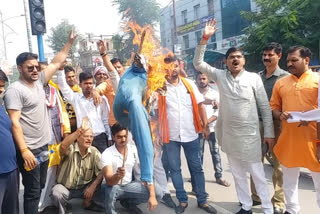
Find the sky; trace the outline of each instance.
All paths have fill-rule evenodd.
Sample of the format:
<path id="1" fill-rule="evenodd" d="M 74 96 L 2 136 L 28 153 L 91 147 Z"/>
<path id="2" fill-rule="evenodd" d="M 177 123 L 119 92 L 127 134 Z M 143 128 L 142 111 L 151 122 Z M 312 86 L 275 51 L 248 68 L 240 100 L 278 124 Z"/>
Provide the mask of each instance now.
<path id="1" fill-rule="evenodd" d="M 116 6 L 112 6 L 112 0 L 92 0 L 88 1 L 84 0 L 44 0 L 46 24 L 47 34 L 50 30 L 50 28 L 54 27 L 61 22 L 62 19 L 67 19 L 70 23 L 75 25 L 81 34 L 92 33 L 95 35 L 113 35 L 119 31 L 119 23 L 121 19 L 121 15 L 119 14 Z M 0 0 L 0 10 L 2 13 L 3 19 L 5 24 L 12 28 L 14 32 L 6 26 L 4 28 L 5 40 L 7 52 L 8 60 L 11 65 L 15 64 L 15 59 L 18 54 L 25 51 L 28 51 L 28 43 L 25 17 L 20 15 L 24 14 L 24 9 L 23 0 Z M 0 58 L 4 58 L 4 50 L 2 32 L 0 30 Z M 33 52 L 37 53 L 37 43 L 36 36 L 32 36 L 32 44 Z M 47 36 L 44 35 L 44 52 L 51 52 L 50 48 L 47 46 L 46 41 Z M 163 7 L 167 5 L 172 0 L 156 0 Z M 132 0 L 136 2 L 140 0 Z M 0 28 L 2 30 L 1 25 Z"/>

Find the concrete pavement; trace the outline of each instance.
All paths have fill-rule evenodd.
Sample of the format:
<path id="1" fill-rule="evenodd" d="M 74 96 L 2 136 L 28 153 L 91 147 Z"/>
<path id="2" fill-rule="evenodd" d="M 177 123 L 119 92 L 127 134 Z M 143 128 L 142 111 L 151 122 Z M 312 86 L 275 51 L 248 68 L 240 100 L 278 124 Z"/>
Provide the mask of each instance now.
<path id="1" fill-rule="evenodd" d="M 219 214 L 228 214 L 235 213 L 240 209 L 230 168 L 227 162 L 227 159 L 225 154 L 221 152 L 222 164 L 224 171 L 222 176 L 231 183 L 231 187 L 224 187 L 215 183 L 213 167 L 209 150 L 208 145 L 206 145 L 204 159 L 204 169 L 206 181 L 206 190 L 209 194 L 208 202 L 217 209 Z M 317 206 L 315 193 L 313 183 L 311 178 L 307 176 L 301 176 L 299 186 L 299 198 L 301 206 L 301 210 L 300 214 L 319 214 L 320 210 Z M 196 196 L 189 195 L 189 205 L 184 214 L 203 214 L 207 213 L 197 208 Z M 187 181 L 190 177 L 184 155 L 183 151 L 181 155 L 182 159 L 182 173 L 185 180 L 185 188 L 189 193 L 191 190 L 191 184 Z M 71 202 L 74 214 L 95 214 L 95 212 L 91 212 L 81 209 L 81 200 L 77 199 L 73 199 Z M 268 183 L 270 190 L 270 194 L 273 194 L 272 179 L 272 167 L 266 163 L 265 168 Z M 159 202 L 159 206 L 156 211 L 152 212 L 154 214 L 175 214 L 174 210 L 168 208 Z M 169 182 L 169 188 L 176 203 L 178 203 L 175 197 L 174 186 L 173 188 L 172 182 Z M 125 214 L 130 214 L 117 203 L 118 213 Z M 146 204 L 138 205 L 144 213 L 152 213 L 147 210 Z M 260 206 L 252 208 L 254 213 L 263 213 Z M 23 189 L 20 194 L 20 198 L 22 198 Z M 22 208 L 22 200 L 19 201 Z M 49 213 L 57 213 L 57 210 Z M 23 214 L 23 210 L 21 209 L 21 213 Z"/>

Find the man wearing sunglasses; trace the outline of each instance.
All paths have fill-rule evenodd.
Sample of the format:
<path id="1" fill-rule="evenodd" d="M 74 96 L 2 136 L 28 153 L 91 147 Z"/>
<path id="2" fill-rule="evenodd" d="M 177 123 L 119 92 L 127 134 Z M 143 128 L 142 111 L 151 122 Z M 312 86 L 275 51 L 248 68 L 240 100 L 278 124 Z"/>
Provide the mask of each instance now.
<path id="1" fill-rule="evenodd" d="M 4 98 L 6 108 L 12 121 L 12 130 L 17 152 L 17 162 L 23 179 L 22 181 L 25 189 L 24 196 L 24 214 L 31 214 L 38 213 L 38 206 L 41 193 L 41 189 L 45 186 L 48 161 L 45 161 L 39 164 L 36 158 L 41 152 L 48 150 L 47 144 L 50 140 L 48 115 L 47 111 L 45 94 L 43 86 L 46 85 L 58 68 L 62 66 L 75 39 L 76 35 L 71 31 L 67 42 L 62 50 L 58 53 L 45 70 L 40 72 L 40 68 L 36 54 L 26 52 L 19 54 L 16 60 L 17 67 L 20 73 L 19 80 L 11 84 L 8 88 Z M 27 171 L 26 169 L 32 169 Z"/>

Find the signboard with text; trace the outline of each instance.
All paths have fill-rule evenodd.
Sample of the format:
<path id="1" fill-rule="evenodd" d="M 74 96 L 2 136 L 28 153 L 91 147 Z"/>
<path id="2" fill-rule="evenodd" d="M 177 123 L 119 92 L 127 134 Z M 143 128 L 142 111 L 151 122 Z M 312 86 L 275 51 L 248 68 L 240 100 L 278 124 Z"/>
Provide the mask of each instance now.
<path id="1" fill-rule="evenodd" d="M 214 18 L 214 15 L 210 15 L 194 21 L 184 25 L 177 27 L 177 34 L 180 35 L 197 30 L 203 28 L 204 28 L 206 22 L 209 20 Z"/>

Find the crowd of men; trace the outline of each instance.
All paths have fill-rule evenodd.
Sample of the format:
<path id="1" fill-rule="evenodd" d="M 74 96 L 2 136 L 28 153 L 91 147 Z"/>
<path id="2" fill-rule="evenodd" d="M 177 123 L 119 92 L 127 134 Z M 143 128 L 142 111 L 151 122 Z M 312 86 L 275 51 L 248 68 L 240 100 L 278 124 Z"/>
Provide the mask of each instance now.
<path id="1" fill-rule="evenodd" d="M 145 164 L 144 155 L 140 153 L 141 138 L 131 128 L 136 122 L 131 109 L 121 114 L 128 115 L 130 127 L 117 119 L 119 109 L 114 105 L 121 77 L 128 76 L 120 59 L 109 59 L 104 42 L 99 40 L 98 47 L 105 66 L 97 66 L 93 72 L 81 72 L 78 79 L 74 68 L 65 64 L 67 55 L 76 37 L 71 30 L 67 43 L 49 64 L 39 63 L 36 54 L 26 52 L 22 53 L 15 60 L 21 77 L 4 91 L 4 85 L 8 80 L 4 72 L 0 70 L 0 94 L 5 104 L 0 106 L 0 136 L 1 140 L 0 161 L 0 213 L 19 214 L 19 172 L 24 186 L 23 209 L 25 214 L 46 213 L 47 208 L 53 206 L 62 214 L 72 212 L 72 207 L 69 202 L 72 198 L 83 198 L 83 209 L 110 214 L 117 213 L 115 204 L 117 200 L 130 213 L 143 213 L 136 205 L 147 203 L 150 210 L 156 209 L 159 200 L 178 214 L 183 213 L 188 206 L 188 200 L 181 171 L 181 148 L 183 148 L 191 177 L 192 191 L 196 196 L 199 208 L 208 213 L 217 213 L 216 209 L 208 203 L 203 168 L 204 143 L 208 142 L 212 158 L 213 168 L 212 175 L 218 184 L 228 187 L 230 183 L 223 178 L 221 161 L 218 143 L 227 155 L 241 208 L 236 214 L 251 214 L 253 206 L 261 204 L 264 213 L 269 214 L 276 213 L 297 214 L 300 210 L 298 195 L 299 167 L 308 168 L 311 172 L 317 196 L 317 202 L 320 209 L 320 132 L 315 121 L 302 121 L 298 123 L 289 123 L 290 112 L 295 111 L 303 112 L 318 108 L 319 75 L 311 71 L 308 66 L 312 55 L 308 48 L 300 46 L 291 47 L 288 51 L 287 62 L 289 73 L 281 69 L 278 64 L 282 56 L 282 48 L 280 44 L 272 42 L 264 47 L 262 57 L 265 69 L 257 74 L 244 70 L 245 58 L 241 49 L 233 47 L 228 50 L 225 57 L 227 69 L 221 70 L 213 67 L 203 61 L 207 42 L 216 31 L 215 20 L 207 22 L 194 58 L 194 65 L 198 72 L 194 81 L 186 77 L 179 60 L 174 56 L 169 56 L 163 61 L 173 68 L 167 71 L 165 93 L 157 92 L 153 95 L 156 101 L 149 119 L 158 123 L 158 133 L 153 133 L 155 137 L 153 144 L 154 156 L 151 182 L 143 177 L 145 171 L 139 166 Z M 274 196 L 270 197 L 263 166 L 264 156 L 268 151 L 274 159 L 273 172 Z M 172 200 L 168 186 L 168 178 L 172 180 L 178 201 L 178 205 Z M 251 175 L 251 191 L 250 193 L 247 174 Z M 55 82 L 51 80 L 55 73 L 57 77 Z M 124 99 L 131 99 L 124 94 Z"/>

